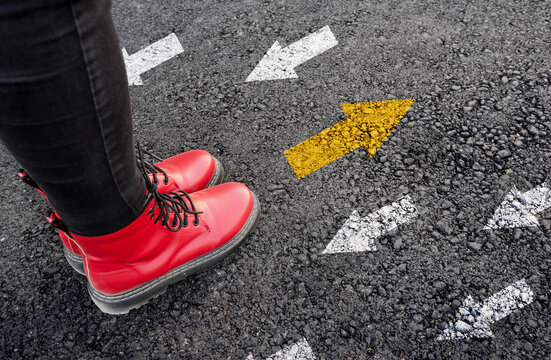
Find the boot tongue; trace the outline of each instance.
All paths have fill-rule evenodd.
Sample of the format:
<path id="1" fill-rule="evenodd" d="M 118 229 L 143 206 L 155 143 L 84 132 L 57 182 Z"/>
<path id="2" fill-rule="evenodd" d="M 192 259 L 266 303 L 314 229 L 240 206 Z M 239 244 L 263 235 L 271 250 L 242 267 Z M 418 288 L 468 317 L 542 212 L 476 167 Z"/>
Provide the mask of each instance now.
<path id="1" fill-rule="evenodd" d="M 166 183 L 166 185 L 164 179 L 158 182 L 157 186 L 157 190 L 162 193 L 165 193 L 174 192 L 180 189 L 178 187 L 174 180 L 171 176 L 167 176 Z M 149 176 L 150 181 L 153 182 L 154 180 L 154 175 L 150 173 Z M 161 178 L 163 177 L 162 175 Z"/>
<path id="2" fill-rule="evenodd" d="M 172 192 L 167 194 L 161 193 L 157 190 L 156 184 L 148 184 L 149 188 L 145 205 L 147 214 L 154 223 L 160 222 L 169 230 L 175 232 L 191 224 L 198 225 L 199 219 L 198 215 L 200 212 L 196 207 L 191 198 L 188 194 L 182 191 Z"/>
<path id="3" fill-rule="evenodd" d="M 188 194 L 181 190 L 167 194 L 159 192 L 158 187 L 158 182 L 150 179 L 148 175 L 148 170 L 152 168 L 154 171 L 153 177 L 157 177 L 156 170 L 164 175 L 167 180 L 167 174 L 161 169 L 150 164 L 143 160 L 143 154 L 139 143 L 137 143 L 138 155 L 138 165 L 146 183 L 147 195 L 144 207 L 146 207 L 153 203 L 152 207 L 146 212 L 155 223 L 160 222 L 169 230 L 175 232 L 189 225 L 188 214 L 194 216 L 193 223 L 198 226 L 198 214 L 192 201 Z"/>

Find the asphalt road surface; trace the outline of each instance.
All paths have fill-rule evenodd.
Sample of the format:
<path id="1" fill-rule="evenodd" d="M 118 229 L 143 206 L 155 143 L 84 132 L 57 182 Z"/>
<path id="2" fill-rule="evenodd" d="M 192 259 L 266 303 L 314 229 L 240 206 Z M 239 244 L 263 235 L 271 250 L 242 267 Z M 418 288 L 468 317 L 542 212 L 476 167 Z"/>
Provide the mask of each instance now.
<path id="1" fill-rule="evenodd" d="M 244 182 L 257 193 L 263 206 L 261 222 L 247 242 L 221 264 L 171 287 L 165 294 L 124 316 L 102 315 L 87 295 L 86 280 L 67 265 L 58 236 L 44 219 L 48 204 L 17 178 L 17 165 L 3 147 L 0 151 L 0 182 L 2 187 L 0 221 L 0 358 L 113 358 L 248 359 L 407 359 L 545 359 L 551 357 L 551 119 L 551 1 L 265 1 L 132 1 L 116 1 L 113 11 L 122 46 L 131 55 L 173 33 L 185 51 L 140 75 L 143 85 L 131 86 L 136 139 L 151 151 L 165 158 L 196 147 L 208 150 L 223 162 L 228 181 Z M 360 147 L 298 180 L 283 152 L 347 118 L 339 105 L 401 99 L 417 99 L 373 157 Z M 277 39 L 283 49 L 327 26 L 338 43 L 295 64 L 296 79 L 245 81 Z M 368 226 L 359 222 L 380 221 L 381 208 L 391 209 L 404 195 L 417 211 L 407 221 Z M 346 242 L 354 231 L 372 239 L 373 246 L 362 251 L 323 253 L 337 233 Z"/>

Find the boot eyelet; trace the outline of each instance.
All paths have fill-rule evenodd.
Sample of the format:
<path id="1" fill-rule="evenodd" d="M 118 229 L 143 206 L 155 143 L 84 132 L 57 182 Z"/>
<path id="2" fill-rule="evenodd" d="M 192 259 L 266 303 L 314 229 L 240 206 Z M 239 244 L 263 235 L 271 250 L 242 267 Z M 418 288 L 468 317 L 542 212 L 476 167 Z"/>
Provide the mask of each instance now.
<path id="1" fill-rule="evenodd" d="M 195 218 L 193 222 L 194 226 L 198 226 L 199 224 L 199 219 L 197 218 Z"/>
<path id="2" fill-rule="evenodd" d="M 168 180 L 166 177 L 163 181 L 164 185 L 168 185 Z"/>

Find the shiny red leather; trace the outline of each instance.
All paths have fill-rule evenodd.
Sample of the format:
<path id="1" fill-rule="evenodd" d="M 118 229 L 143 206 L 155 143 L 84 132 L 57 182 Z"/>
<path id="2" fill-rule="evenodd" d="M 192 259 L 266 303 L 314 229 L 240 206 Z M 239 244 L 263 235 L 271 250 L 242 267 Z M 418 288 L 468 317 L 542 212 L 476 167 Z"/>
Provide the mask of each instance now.
<path id="1" fill-rule="evenodd" d="M 89 281 L 95 289 L 105 294 L 115 294 L 127 291 L 163 275 L 167 272 L 223 245 L 234 237 L 244 225 L 252 211 L 254 202 L 253 195 L 247 187 L 238 183 L 227 183 L 189 194 L 196 209 L 201 212 L 198 226 L 193 225 L 194 215 L 187 215 L 189 223 L 187 227 L 175 232 L 169 230 L 159 222 L 155 224 L 147 213 L 153 206 L 153 201 L 149 204 L 144 212 L 130 225 L 112 234 L 96 237 L 86 237 L 74 235 L 71 241 L 81 252 L 84 260 L 84 267 Z"/>
<path id="2" fill-rule="evenodd" d="M 206 151 L 202 150 L 192 150 L 171 157 L 155 164 L 166 172 L 169 177 L 169 185 L 163 183 L 164 177 L 161 173 L 156 175 L 159 182 L 158 189 L 161 193 L 166 193 L 177 190 L 181 190 L 187 193 L 191 193 L 205 188 L 213 176 L 216 166 L 214 157 Z"/>
<path id="3" fill-rule="evenodd" d="M 206 188 L 214 173 L 216 165 L 214 157 L 206 151 L 202 150 L 192 150 L 171 157 L 155 164 L 166 172 L 168 176 L 167 183 L 164 182 L 165 178 L 161 172 L 156 174 L 158 185 L 157 190 L 162 193 L 168 193 L 172 191 L 182 190 L 187 193 L 191 193 Z M 69 240 L 63 231 L 58 231 L 61 239 L 66 248 L 70 251 L 80 255 L 79 250 L 70 244 Z M 38 193 L 48 200 L 44 191 L 40 189 L 36 189 Z M 154 174 L 149 174 L 150 181 L 153 181 Z"/>
<path id="4" fill-rule="evenodd" d="M 74 246 L 76 244 L 71 243 L 66 233 L 60 230 L 57 230 L 60 237 L 64 246 L 71 252 L 75 254 L 82 255 L 79 249 Z"/>

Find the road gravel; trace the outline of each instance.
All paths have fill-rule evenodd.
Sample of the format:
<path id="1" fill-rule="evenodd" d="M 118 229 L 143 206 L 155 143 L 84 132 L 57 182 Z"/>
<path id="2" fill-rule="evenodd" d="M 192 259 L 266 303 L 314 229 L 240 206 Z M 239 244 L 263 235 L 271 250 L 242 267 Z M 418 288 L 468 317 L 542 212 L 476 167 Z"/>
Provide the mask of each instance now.
<path id="1" fill-rule="evenodd" d="M 184 53 L 141 76 L 145 85 L 131 87 L 136 139 L 152 152 L 165 157 L 198 147 L 209 151 L 223 162 L 228 181 L 244 182 L 254 190 L 262 204 L 262 219 L 247 243 L 219 265 L 178 284 L 147 305 L 124 316 L 102 315 L 87 295 L 85 280 L 67 265 L 58 236 L 44 219 L 48 204 L 17 178 L 17 165 L 3 147 L 0 151 L 0 260 L 0 358 L 141 359 L 245 359 L 250 353 L 259 360 L 305 338 L 317 359 L 539 359 L 551 358 L 551 210 L 539 214 L 540 227 L 484 230 L 485 225 L 513 185 L 522 193 L 551 180 L 551 42 L 551 2 L 507 0 L 472 1 L 220 1 L 117 1 L 112 9 L 122 45 L 130 54 L 174 32 L 184 47 Z M 407 98 L 418 99 L 373 158 L 361 148 L 298 181 L 282 152 L 345 118 L 339 104 Z M 493 338 L 443 341 L 436 340 L 468 295 L 479 302 L 523 278 L 535 294 L 533 303 L 492 325 Z M 420 213 L 411 223 L 377 239 L 377 252 L 320 254 L 354 210 L 365 216 L 405 195 L 409 195 Z M 247 77 L 276 39 L 284 46 L 328 25 L 340 44 L 297 68 L 299 79 L 244 83 Z"/>

